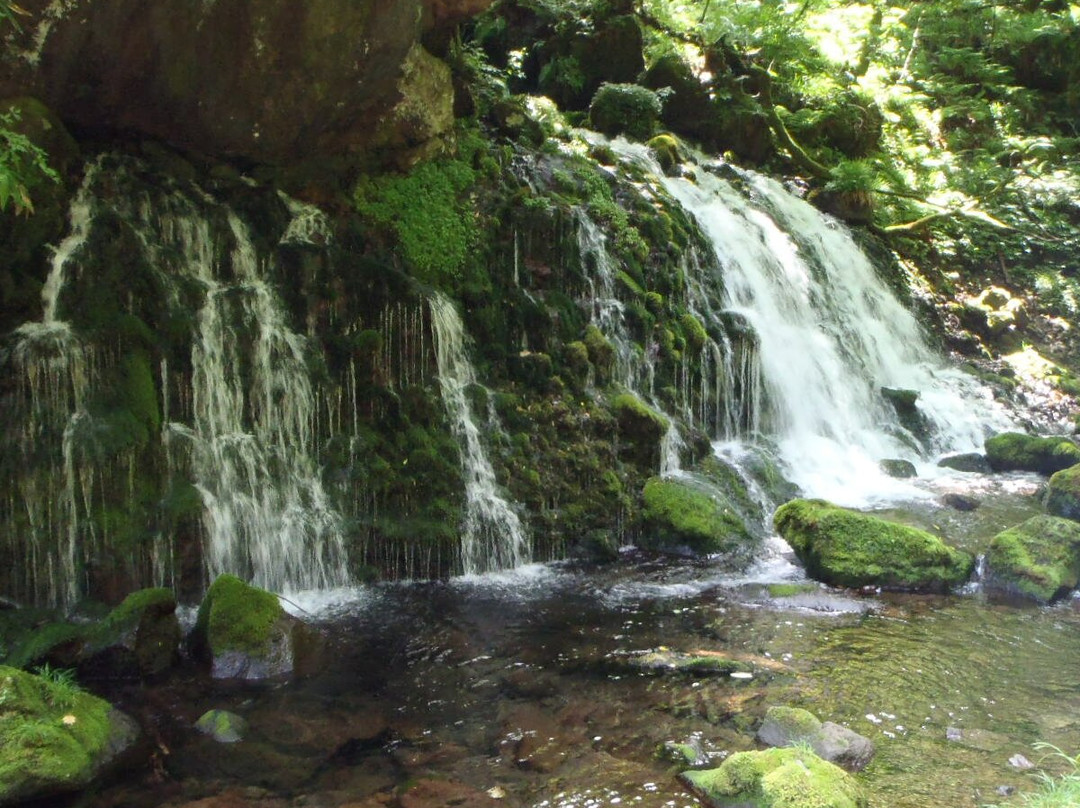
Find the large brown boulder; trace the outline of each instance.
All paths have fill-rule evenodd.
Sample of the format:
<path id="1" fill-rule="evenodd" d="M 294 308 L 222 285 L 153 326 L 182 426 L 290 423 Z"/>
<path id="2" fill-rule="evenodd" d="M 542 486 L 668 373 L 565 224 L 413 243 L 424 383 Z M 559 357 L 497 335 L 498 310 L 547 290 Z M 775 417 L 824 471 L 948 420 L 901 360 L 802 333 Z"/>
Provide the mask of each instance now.
<path id="1" fill-rule="evenodd" d="M 406 0 L 387 4 L 376 0 L 311 0 L 301 3 L 278 0 L 214 0 L 198 3 L 170 0 L 148 5 L 134 0 L 86 0 L 58 14 L 47 0 L 24 0 L 29 16 L 5 47 L 0 62 L 0 94 L 35 94 L 70 124 L 89 130 L 132 131 L 186 148 L 270 163 L 290 163 L 312 155 L 362 155 L 380 149 L 395 150 L 447 133 L 453 93 L 448 70 L 433 68 L 434 59 L 419 45 L 425 26 L 446 25 L 489 4 L 489 0 Z M 434 97 L 433 117 L 420 121 L 418 110 L 428 109 Z"/>

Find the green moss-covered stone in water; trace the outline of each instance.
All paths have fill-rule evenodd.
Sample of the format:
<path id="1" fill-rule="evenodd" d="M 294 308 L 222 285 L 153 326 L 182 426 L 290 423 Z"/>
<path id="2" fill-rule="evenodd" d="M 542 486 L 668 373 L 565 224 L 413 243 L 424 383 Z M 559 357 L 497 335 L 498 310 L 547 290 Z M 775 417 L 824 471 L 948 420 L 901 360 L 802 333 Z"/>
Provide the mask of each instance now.
<path id="1" fill-rule="evenodd" d="M 945 545 L 941 539 L 924 531 L 839 507 L 825 501 L 804 499 L 789 502 L 777 510 L 773 521 L 781 536 L 787 540 L 812 577 L 833 584 L 845 586 L 873 585 L 906 590 L 943 591 L 964 584 L 970 575 L 975 561 L 970 555 Z"/>
<path id="2" fill-rule="evenodd" d="M 902 459 L 885 459 L 879 462 L 880 467 L 884 473 L 891 477 L 898 478 L 911 478 L 917 476 L 917 471 L 914 465 L 909 461 Z"/>
<path id="3" fill-rule="evenodd" d="M 200 607 L 192 637 L 193 647 L 196 653 L 210 659 L 215 678 L 236 678 L 259 679 L 291 673 L 294 667 L 292 631 L 296 622 L 285 613 L 276 595 L 249 585 L 234 576 L 225 574 L 218 577 L 210 587 Z"/>
<path id="4" fill-rule="evenodd" d="M 717 808 L 864 808 L 868 804 L 854 779 L 839 767 L 822 760 L 810 751 L 796 748 L 783 748 L 754 752 L 740 752 L 729 757 L 719 768 L 682 773 L 681 779 L 692 789 Z"/>
<path id="5" fill-rule="evenodd" d="M 177 657 L 181 634 L 178 620 L 175 613 L 177 605 L 174 593 L 167 588 L 151 588 L 132 593 L 103 620 L 88 631 L 84 653 L 88 655 L 119 648 L 130 653 L 139 674 L 151 676 L 162 673 L 170 667 Z"/>
<path id="6" fill-rule="evenodd" d="M 1000 533 L 992 540 L 987 557 L 989 570 L 988 587 L 1033 599 L 1041 603 L 1047 603 L 1075 588 L 1080 582 L 1080 523 L 1054 516 L 1039 515 Z"/>
<path id="7" fill-rule="evenodd" d="M 1052 514 L 1066 518 L 1080 521 L 1080 463 L 1053 474 L 1049 480 L 1046 498 L 1046 508 Z"/>
<path id="8" fill-rule="evenodd" d="M 196 722 L 195 726 L 198 731 L 209 736 L 219 743 L 235 743 L 242 739 L 247 730 L 247 723 L 241 716 L 225 710 L 216 709 L 205 712 Z"/>
<path id="9" fill-rule="evenodd" d="M 684 547 L 701 554 L 732 552 L 752 542 L 753 538 L 730 504 L 719 500 L 679 480 L 655 477 L 648 480 L 643 490 L 644 508 L 644 531 L 643 544 L 650 547 L 673 550 Z"/>
<path id="10" fill-rule="evenodd" d="M 988 462 L 994 471 L 1032 471 L 1049 475 L 1080 463 L 1080 447 L 1067 437 L 1041 437 L 1011 432 L 996 435 L 986 440 L 985 449 Z"/>
<path id="11" fill-rule="evenodd" d="M 685 162 L 678 139 L 669 134 L 661 134 L 648 141 L 648 145 L 655 155 L 658 162 L 665 172 L 669 172 L 680 163 Z"/>
<path id="12" fill-rule="evenodd" d="M 630 667 L 645 673 L 654 674 L 674 673 L 695 676 L 721 676 L 735 673 L 752 674 L 753 665 L 715 653 L 684 653 L 665 650 L 661 650 L 630 657 Z"/>
<path id="13" fill-rule="evenodd" d="M 660 442 L 670 426 L 668 420 L 631 393 L 617 395 L 612 401 L 611 408 L 617 422 L 619 437 L 624 444 L 631 461 L 644 468 L 654 468 L 658 466 L 660 457 Z"/>
<path id="14" fill-rule="evenodd" d="M 0 803 L 5 805 L 77 790 L 86 787 L 99 772 L 134 741 L 137 731 L 133 722 L 106 702 L 88 693 L 62 678 L 50 679 L 8 667 L 0 667 L 0 772 Z"/>
<path id="15" fill-rule="evenodd" d="M 589 110 L 590 122 L 595 129 L 606 134 L 615 135 L 623 134 L 641 141 L 647 140 L 654 131 L 661 112 L 661 103 L 656 93 L 646 88 L 632 84 L 609 84 L 602 84 L 594 96 Z"/>

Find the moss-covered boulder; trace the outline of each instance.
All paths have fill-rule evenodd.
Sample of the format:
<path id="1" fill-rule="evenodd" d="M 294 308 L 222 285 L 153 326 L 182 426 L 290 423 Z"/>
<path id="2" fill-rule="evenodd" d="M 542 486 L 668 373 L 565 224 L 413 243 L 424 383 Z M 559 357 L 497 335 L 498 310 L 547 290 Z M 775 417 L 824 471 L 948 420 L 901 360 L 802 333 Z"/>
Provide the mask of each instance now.
<path id="1" fill-rule="evenodd" d="M 655 468 L 659 467 L 661 442 L 670 425 L 667 419 L 631 393 L 623 393 L 612 399 L 611 408 L 616 420 L 621 453 L 625 454 L 627 459 L 636 464 L 645 468 Z"/>
<path id="2" fill-rule="evenodd" d="M 842 769 L 821 759 L 813 752 L 800 748 L 776 748 L 758 752 L 740 752 L 729 757 L 719 768 L 684 772 L 680 778 L 708 804 L 720 808 L 865 808 L 868 804 L 854 778 Z"/>
<path id="3" fill-rule="evenodd" d="M 994 471 L 1032 471 L 1049 475 L 1080 463 L 1080 447 L 1067 437 L 1042 437 L 1013 432 L 997 434 L 985 441 L 985 451 L 988 462 Z"/>
<path id="4" fill-rule="evenodd" d="M 948 546 L 939 538 L 925 531 L 846 509 L 821 500 L 800 499 L 790 502 L 778 509 L 774 518 L 775 527 L 793 548 L 811 576 L 827 583 L 845 586 L 872 585 L 895 589 L 923 591 L 943 591 L 964 584 L 973 569 L 974 559 L 968 554 Z"/>
<path id="5" fill-rule="evenodd" d="M 830 722 L 823 722 L 807 710 L 783 706 L 774 706 L 769 708 L 757 734 L 758 740 L 771 747 L 787 747 L 808 744 L 820 758 L 853 771 L 861 770 L 869 763 L 874 751 L 872 741 L 846 727 Z"/>
<path id="6" fill-rule="evenodd" d="M 1054 516 L 1039 515 L 1000 533 L 992 540 L 987 557 L 989 572 L 987 583 L 988 588 L 1033 599 L 1041 603 L 1047 603 L 1075 589 L 1080 581 L 1080 523 Z"/>
<path id="7" fill-rule="evenodd" d="M 1080 520 L 1080 463 L 1052 475 L 1049 481 L 1046 494 L 1046 508 L 1052 514 L 1074 520 Z"/>
<path id="8" fill-rule="evenodd" d="M 661 110 L 661 103 L 656 93 L 644 87 L 633 84 L 602 84 L 592 99 L 589 111 L 590 122 L 595 129 L 606 134 L 613 135 L 623 134 L 638 140 L 648 140 L 655 130 Z"/>
<path id="9" fill-rule="evenodd" d="M 882 471 L 890 477 L 899 478 L 912 478 L 917 476 L 917 470 L 913 463 L 907 460 L 895 458 L 882 459 L 879 464 Z"/>
<path id="10" fill-rule="evenodd" d="M 177 603 L 173 592 L 165 588 L 151 588 L 132 593 L 103 620 L 87 630 L 79 667 L 103 672 L 110 676 L 125 675 L 153 676 L 168 670 L 178 658 L 181 632 L 176 613 Z"/>
<path id="11" fill-rule="evenodd" d="M 242 717 L 229 711 L 220 709 L 214 709 L 206 712 L 195 722 L 195 727 L 198 731 L 220 743 L 235 743 L 242 740 L 247 730 L 247 721 Z"/>
<path id="12" fill-rule="evenodd" d="M 697 554 L 736 553 L 752 544 L 754 538 L 733 506 L 716 491 L 710 492 L 693 484 L 689 479 L 653 477 L 647 481 L 643 491 L 644 521 L 642 545 L 652 549 L 673 550 L 687 550 Z"/>
<path id="13" fill-rule="evenodd" d="M 992 469 L 985 456 L 979 453 L 961 453 L 943 457 L 937 462 L 938 467 L 951 469 L 969 473 L 990 473 Z"/>
<path id="14" fill-rule="evenodd" d="M 198 656 L 210 662 L 212 677 L 256 680 L 289 675 L 295 671 L 298 647 L 303 646 L 308 638 L 303 623 L 285 613 L 276 595 L 245 583 L 235 576 L 226 574 L 218 577 L 210 587 L 199 609 L 196 625 L 192 634 L 192 651 Z"/>
<path id="15" fill-rule="evenodd" d="M 64 675 L 37 676 L 11 667 L 0 667 L 0 805 L 8 805 L 25 800 L 45 798 L 85 788 L 123 752 L 132 745 L 138 735 L 135 723 L 102 699 L 82 691 Z"/>

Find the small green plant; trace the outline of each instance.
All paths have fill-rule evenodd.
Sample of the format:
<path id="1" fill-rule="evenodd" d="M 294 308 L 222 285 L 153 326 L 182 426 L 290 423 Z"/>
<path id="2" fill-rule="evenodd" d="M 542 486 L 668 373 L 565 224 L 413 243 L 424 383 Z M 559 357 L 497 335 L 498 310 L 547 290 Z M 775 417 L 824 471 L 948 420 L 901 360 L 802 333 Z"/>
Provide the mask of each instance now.
<path id="1" fill-rule="evenodd" d="M 0 113 L 0 212 L 6 211 L 10 205 L 16 213 L 32 213 L 34 209 L 28 189 L 42 178 L 52 182 L 59 182 L 59 177 L 47 162 L 47 155 L 27 137 L 14 129 L 20 121 L 20 114 L 16 108 Z"/>
<path id="2" fill-rule="evenodd" d="M 76 697 L 83 692 L 76 679 L 74 669 L 53 668 L 47 663 L 35 669 L 35 673 L 51 685 L 47 697 L 52 706 L 66 708 L 73 707 Z"/>

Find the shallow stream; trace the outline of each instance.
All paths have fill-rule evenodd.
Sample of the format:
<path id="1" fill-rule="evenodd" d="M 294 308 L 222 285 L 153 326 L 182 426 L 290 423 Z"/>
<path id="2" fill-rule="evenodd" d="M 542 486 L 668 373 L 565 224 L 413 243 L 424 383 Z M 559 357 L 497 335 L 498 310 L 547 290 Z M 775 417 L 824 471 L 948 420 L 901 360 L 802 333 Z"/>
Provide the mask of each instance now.
<path id="1" fill-rule="evenodd" d="M 182 805 L 214 796 L 198 806 L 385 805 L 396 788 L 404 807 L 471 805 L 593 808 L 632 805 L 678 808 L 697 804 L 675 778 L 683 767 L 661 752 L 665 742 L 693 742 L 716 763 L 733 751 L 755 748 L 754 731 L 767 705 L 799 705 L 872 738 L 877 755 L 860 776 L 877 808 L 965 807 L 1003 802 L 998 787 L 1032 788 L 1035 780 L 1008 762 L 1017 753 L 1040 762 L 1031 744 L 1042 739 L 1072 752 L 1080 748 L 1080 612 L 1071 601 L 1048 608 L 989 602 L 978 588 L 952 597 L 849 593 L 808 584 L 779 539 L 771 539 L 755 568 L 736 578 L 711 563 L 658 559 L 627 549 L 617 563 L 597 568 L 537 564 L 509 573 L 443 582 L 382 585 L 307 598 L 299 603 L 324 634 L 325 646 L 309 674 L 290 684 L 255 687 L 211 685 L 201 675 L 111 695 L 158 728 L 154 766 L 81 801 L 84 806 Z M 965 491 L 978 490 L 984 506 L 966 516 L 928 499 L 906 515 L 971 532 L 974 544 L 1036 509 L 1034 477 L 970 478 Z M 675 652 L 720 652 L 751 664 L 752 677 L 641 671 L 642 653 L 666 649 Z M 195 719 L 211 707 L 234 710 L 250 722 L 243 742 L 220 745 L 192 730 Z"/>

